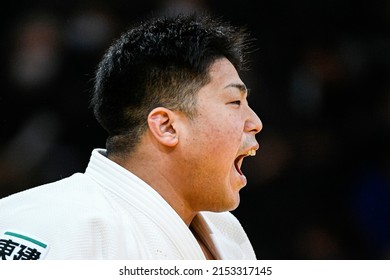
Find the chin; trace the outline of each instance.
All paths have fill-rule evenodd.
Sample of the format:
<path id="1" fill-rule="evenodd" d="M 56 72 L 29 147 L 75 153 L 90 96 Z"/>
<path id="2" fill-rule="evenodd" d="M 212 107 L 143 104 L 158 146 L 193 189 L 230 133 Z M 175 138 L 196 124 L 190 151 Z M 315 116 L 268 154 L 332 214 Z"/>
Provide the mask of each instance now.
<path id="1" fill-rule="evenodd" d="M 240 201 L 239 198 L 229 211 L 232 211 L 236 209 L 236 207 L 237 209 L 240 203 Z"/>
<path id="2" fill-rule="evenodd" d="M 226 207 L 224 211 L 232 211 L 234 210 L 239 206 L 240 202 L 240 198 L 238 192 L 234 197 L 225 204 Z"/>
<path id="3" fill-rule="evenodd" d="M 218 204 L 215 204 L 211 207 L 210 207 L 209 211 L 214 212 L 222 212 L 231 211 L 235 210 L 238 206 L 240 201 L 238 200 L 240 199 L 236 199 L 232 200 L 224 201 L 219 201 Z"/>

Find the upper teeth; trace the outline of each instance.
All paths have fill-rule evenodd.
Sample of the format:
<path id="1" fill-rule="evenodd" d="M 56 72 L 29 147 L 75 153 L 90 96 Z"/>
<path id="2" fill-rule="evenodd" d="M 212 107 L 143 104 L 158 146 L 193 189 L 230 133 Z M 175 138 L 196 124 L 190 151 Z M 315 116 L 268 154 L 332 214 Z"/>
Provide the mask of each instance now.
<path id="1" fill-rule="evenodd" d="M 249 156 L 255 156 L 256 154 L 256 150 L 252 149 L 253 150 L 249 150 L 246 155 Z"/>

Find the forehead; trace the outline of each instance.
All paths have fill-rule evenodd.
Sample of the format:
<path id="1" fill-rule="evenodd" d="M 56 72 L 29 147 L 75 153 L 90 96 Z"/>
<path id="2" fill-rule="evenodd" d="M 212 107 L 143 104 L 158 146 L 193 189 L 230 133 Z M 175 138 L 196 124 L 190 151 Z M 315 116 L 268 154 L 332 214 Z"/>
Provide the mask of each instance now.
<path id="1" fill-rule="evenodd" d="M 242 83 L 237 71 L 233 65 L 229 60 L 225 58 L 223 58 L 216 60 L 211 66 L 209 72 L 211 80 L 211 82 L 218 83 L 224 83 L 228 84 L 233 83 Z"/>
<path id="2" fill-rule="evenodd" d="M 209 72 L 210 82 L 202 89 L 214 92 L 214 93 L 219 92 L 223 92 L 232 89 L 238 90 L 240 92 L 245 93 L 247 92 L 245 84 L 241 80 L 237 71 L 231 62 L 225 58 L 223 58 L 215 61 L 211 66 Z"/>

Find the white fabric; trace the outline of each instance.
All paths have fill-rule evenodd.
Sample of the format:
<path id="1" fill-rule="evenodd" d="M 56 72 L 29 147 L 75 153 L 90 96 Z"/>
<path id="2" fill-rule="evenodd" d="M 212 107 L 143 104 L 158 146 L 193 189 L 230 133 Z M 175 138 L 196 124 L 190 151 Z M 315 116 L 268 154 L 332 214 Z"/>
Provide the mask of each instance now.
<path id="1" fill-rule="evenodd" d="M 91 158 L 85 173 L 77 173 L 67 178 L 18 193 L 0 200 L 0 235 L 8 230 L 23 233 L 28 236 L 33 236 L 49 245 L 45 259 L 201 259 L 205 259 L 204 254 L 190 230 L 179 216 L 159 194 L 142 180 L 104 156 L 105 150 L 96 148 L 92 153 Z M 196 217 L 194 228 L 216 257 L 222 259 L 257 259 L 248 238 L 238 220 L 229 212 L 220 213 L 202 212 Z"/>

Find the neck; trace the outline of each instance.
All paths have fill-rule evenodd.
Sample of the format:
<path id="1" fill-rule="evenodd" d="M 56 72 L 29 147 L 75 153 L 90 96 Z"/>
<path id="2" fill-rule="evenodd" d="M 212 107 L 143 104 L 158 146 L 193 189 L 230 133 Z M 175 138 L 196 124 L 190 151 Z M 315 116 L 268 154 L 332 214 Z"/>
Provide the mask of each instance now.
<path id="1" fill-rule="evenodd" d="M 170 157 L 165 157 L 157 152 L 152 151 L 154 150 L 143 149 L 143 151 L 134 151 L 131 155 L 124 157 L 111 156 L 109 158 L 131 172 L 149 185 L 163 197 L 171 207 L 175 210 L 188 227 L 198 212 L 192 210 L 186 201 L 182 190 L 180 182 L 175 181 L 177 177 L 170 176 L 173 174 L 172 170 L 177 170 L 176 166 L 178 161 L 176 161 Z"/>

